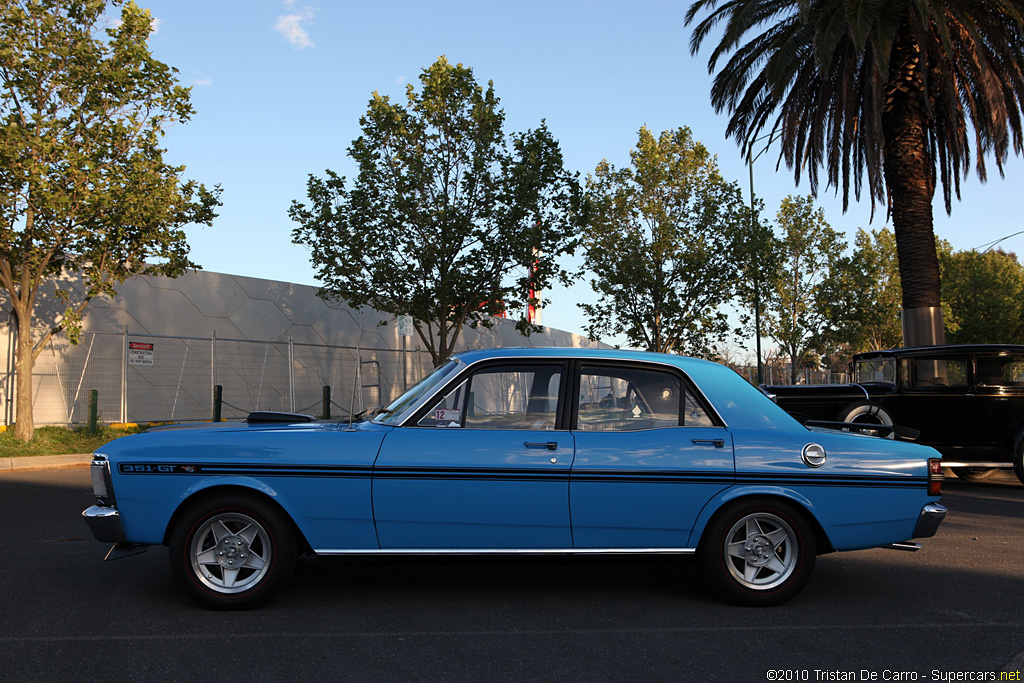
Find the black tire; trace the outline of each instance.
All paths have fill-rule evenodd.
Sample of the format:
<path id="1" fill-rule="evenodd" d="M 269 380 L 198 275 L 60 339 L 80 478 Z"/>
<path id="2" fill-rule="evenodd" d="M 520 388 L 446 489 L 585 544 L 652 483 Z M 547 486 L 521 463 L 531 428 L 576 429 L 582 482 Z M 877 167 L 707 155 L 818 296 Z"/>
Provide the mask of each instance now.
<path id="1" fill-rule="evenodd" d="M 1024 439 L 1022 439 L 1016 450 L 1013 461 L 1014 471 L 1019 480 L 1024 484 Z"/>
<path id="2" fill-rule="evenodd" d="M 836 418 L 839 422 L 889 426 L 895 425 L 892 415 L 884 406 L 872 401 L 860 401 L 845 406 L 838 414 Z M 890 431 L 885 438 L 895 438 L 895 433 Z M 864 429 L 864 433 L 872 433 L 871 430 Z"/>
<path id="3" fill-rule="evenodd" d="M 705 578 L 723 598 L 733 603 L 746 606 L 769 606 L 784 603 L 799 593 L 810 578 L 816 559 L 815 533 L 803 513 L 794 506 L 778 499 L 755 498 L 735 503 L 714 517 L 704 532 L 698 550 L 698 560 Z"/>
<path id="4" fill-rule="evenodd" d="M 291 523 L 276 507 L 255 497 L 232 494 L 200 501 L 186 510 L 175 526 L 169 540 L 171 570 L 180 578 L 193 598 L 208 607 L 228 610 L 251 609 L 264 603 L 287 582 L 294 567 L 297 551 L 296 537 Z"/>
<path id="5" fill-rule="evenodd" d="M 968 482 L 980 482 L 990 478 L 999 471 L 998 468 L 961 467 L 960 467 L 951 468 L 957 478 L 961 479 Z"/>

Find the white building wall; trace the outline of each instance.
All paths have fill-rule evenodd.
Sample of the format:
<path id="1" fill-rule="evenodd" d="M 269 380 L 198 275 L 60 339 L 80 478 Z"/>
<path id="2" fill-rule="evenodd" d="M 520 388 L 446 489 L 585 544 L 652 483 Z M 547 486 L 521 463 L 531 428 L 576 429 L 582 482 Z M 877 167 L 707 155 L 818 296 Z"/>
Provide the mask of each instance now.
<path id="1" fill-rule="evenodd" d="M 223 386 L 225 419 L 242 417 L 252 410 L 283 410 L 322 414 L 322 386 L 331 387 L 332 416 L 387 402 L 431 369 L 430 359 L 417 337 L 401 338 L 394 320 L 369 310 L 357 311 L 319 299 L 316 287 L 197 270 L 176 279 L 162 277 L 134 278 L 121 285 L 117 298 L 97 297 L 85 311 L 82 340 L 74 346 L 61 334 L 40 356 L 33 376 L 36 424 L 61 424 L 86 422 L 89 391 L 98 390 L 101 419 L 106 422 L 210 419 L 214 385 Z M 590 347 L 597 345 L 578 335 L 548 328 L 541 334 L 521 337 L 511 321 L 497 319 L 493 328 L 464 329 L 457 349 L 518 346 Z M 12 330 L 0 328 L 0 346 L 8 364 L 3 380 L 4 423 L 13 422 Z M 132 343 L 152 344 L 152 354 L 128 352 L 127 346 Z M 52 295 L 39 303 L 44 312 L 60 308 Z M 77 282 L 65 279 L 60 286 L 79 289 Z"/>

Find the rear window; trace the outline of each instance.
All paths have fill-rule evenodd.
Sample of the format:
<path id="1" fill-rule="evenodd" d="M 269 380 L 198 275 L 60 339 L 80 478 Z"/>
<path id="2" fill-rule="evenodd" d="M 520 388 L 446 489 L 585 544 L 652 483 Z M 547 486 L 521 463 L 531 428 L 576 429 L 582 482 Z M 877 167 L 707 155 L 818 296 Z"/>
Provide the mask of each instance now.
<path id="1" fill-rule="evenodd" d="M 1009 357 L 978 357 L 976 361 L 976 383 L 980 386 L 1016 387 L 1024 388 L 1024 357 Z"/>

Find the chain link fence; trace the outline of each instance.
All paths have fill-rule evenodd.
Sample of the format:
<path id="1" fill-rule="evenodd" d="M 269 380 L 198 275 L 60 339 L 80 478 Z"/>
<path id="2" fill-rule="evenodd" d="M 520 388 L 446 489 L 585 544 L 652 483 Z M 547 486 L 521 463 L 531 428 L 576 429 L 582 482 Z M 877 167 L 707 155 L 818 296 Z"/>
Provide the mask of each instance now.
<path id="1" fill-rule="evenodd" d="M 212 419 L 215 387 L 222 386 L 222 418 L 243 418 L 251 411 L 282 411 L 324 416 L 325 387 L 329 387 L 329 416 L 344 416 L 391 400 L 432 369 L 428 351 L 333 346 L 287 341 L 263 341 L 140 334 L 84 331 L 77 346 L 62 337 L 52 339 L 37 360 L 33 374 L 33 399 L 36 424 L 78 424 L 87 422 L 90 390 L 98 391 L 99 418 L 104 422 L 202 421 Z M 7 339 L 7 365 L 3 376 L 4 424 L 14 423 L 13 329 L 0 325 L 0 339 Z"/>
<path id="2" fill-rule="evenodd" d="M 805 368 L 797 370 L 796 384 L 812 385 L 831 384 L 842 384 L 850 382 L 850 373 L 825 370 L 814 370 Z M 766 365 L 763 367 L 764 385 L 787 385 L 791 384 L 790 368 Z M 733 368 L 752 384 L 757 385 L 757 366 L 741 366 Z"/>

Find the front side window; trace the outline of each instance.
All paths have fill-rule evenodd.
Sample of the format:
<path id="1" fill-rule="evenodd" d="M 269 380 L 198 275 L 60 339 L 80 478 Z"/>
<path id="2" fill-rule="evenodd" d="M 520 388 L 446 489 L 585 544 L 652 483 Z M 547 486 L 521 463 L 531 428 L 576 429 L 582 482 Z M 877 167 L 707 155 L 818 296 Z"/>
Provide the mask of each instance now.
<path id="1" fill-rule="evenodd" d="M 456 360 L 450 360 L 422 379 L 374 417 L 374 422 L 391 425 L 400 424 L 407 415 L 415 412 L 417 406 L 433 391 L 451 378 L 453 378 L 464 365 Z"/>
<path id="2" fill-rule="evenodd" d="M 711 426 L 713 423 L 699 401 L 689 391 L 678 376 L 667 371 L 627 367 L 594 367 L 584 366 L 581 371 L 577 423 L 577 429 L 584 431 L 634 431 L 681 426 Z"/>
<path id="3" fill-rule="evenodd" d="M 563 373 L 561 365 L 539 366 L 503 366 L 481 369 L 444 396 L 416 423 L 422 427 L 433 427 L 505 430 L 555 430 L 557 421 L 559 390 Z"/>

